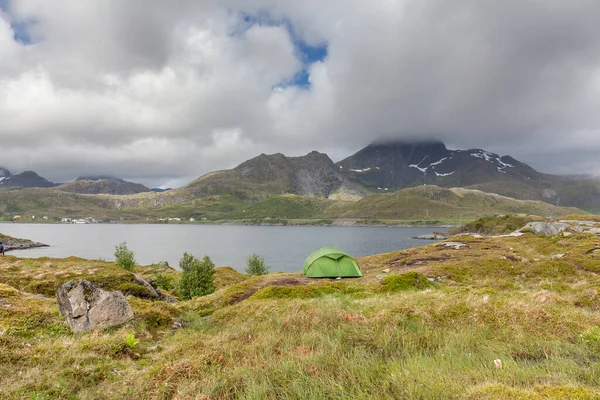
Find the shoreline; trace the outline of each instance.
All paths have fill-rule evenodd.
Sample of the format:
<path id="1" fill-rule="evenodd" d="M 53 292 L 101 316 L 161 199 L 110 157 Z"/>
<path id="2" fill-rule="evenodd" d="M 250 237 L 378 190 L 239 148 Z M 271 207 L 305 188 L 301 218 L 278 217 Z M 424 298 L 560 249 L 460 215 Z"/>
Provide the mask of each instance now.
<path id="1" fill-rule="evenodd" d="M 17 250 L 25 250 L 37 248 L 50 247 L 50 245 L 25 239 L 14 238 L 6 235 L 0 234 L 0 240 L 3 244 L 5 252 L 9 252 Z"/>
<path id="2" fill-rule="evenodd" d="M 241 226 L 274 226 L 281 227 L 285 226 L 298 227 L 378 227 L 401 228 L 453 228 L 461 225 L 446 222 L 434 223 L 435 222 L 428 223 L 424 220 L 422 224 L 418 219 L 413 222 L 409 220 L 378 220 L 381 222 L 364 222 L 364 219 L 342 219 L 338 220 L 318 219 L 313 220 L 307 219 L 300 219 L 298 220 L 279 220 L 271 222 L 257 222 L 246 220 L 228 220 L 192 222 L 188 221 L 172 222 L 167 223 L 161 222 L 142 220 L 118 221 L 107 223 L 73 224 L 57 222 L 49 222 L 27 221 L 20 222 L 8 221 L 1 221 L 0 224 L 13 224 L 32 225 L 36 224 L 51 225 L 172 225 L 202 225 Z"/>

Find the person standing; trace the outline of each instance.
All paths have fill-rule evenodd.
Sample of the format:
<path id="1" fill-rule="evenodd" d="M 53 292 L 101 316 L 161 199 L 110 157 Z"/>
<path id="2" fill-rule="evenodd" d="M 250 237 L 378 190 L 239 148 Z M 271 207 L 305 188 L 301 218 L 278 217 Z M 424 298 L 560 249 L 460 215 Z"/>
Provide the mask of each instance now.
<path id="1" fill-rule="evenodd" d="M 4 257 L 5 253 L 5 250 L 2 242 L 0 242 L 0 255 L 1 253 Z"/>

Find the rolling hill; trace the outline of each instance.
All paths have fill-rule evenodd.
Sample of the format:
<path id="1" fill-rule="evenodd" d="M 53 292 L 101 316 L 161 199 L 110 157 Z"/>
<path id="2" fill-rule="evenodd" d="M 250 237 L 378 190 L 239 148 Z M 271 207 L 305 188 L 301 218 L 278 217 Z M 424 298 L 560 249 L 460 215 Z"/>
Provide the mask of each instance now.
<path id="1" fill-rule="evenodd" d="M 74 193 L 87 194 L 101 194 L 128 195 L 146 192 L 150 192 L 152 190 L 141 184 L 125 181 L 119 178 L 105 177 L 84 177 L 58 186 L 57 189 L 62 191 Z"/>

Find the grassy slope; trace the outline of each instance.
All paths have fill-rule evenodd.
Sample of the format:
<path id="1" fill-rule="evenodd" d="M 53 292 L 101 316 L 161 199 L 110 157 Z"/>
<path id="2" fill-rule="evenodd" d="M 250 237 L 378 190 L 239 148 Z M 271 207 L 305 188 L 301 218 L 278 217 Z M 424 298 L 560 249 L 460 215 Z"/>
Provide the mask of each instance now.
<path id="1" fill-rule="evenodd" d="M 0 258 L 0 348 L 0 397 L 10 399 L 35 398 L 145 398 L 149 399 L 228 398 L 260 399 L 269 398 L 304 399 L 308 398 L 539 399 L 594 399 L 600 383 L 598 356 L 600 349 L 600 239 L 587 235 L 543 238 L 528 234 L 521 238 L 452 238 L 468 244 L 459 250 L 437 244 L 359 259 L 365 278 L 339 282 L 308 280 L 297 274 L 276 274 L 250 279 L 224 267 L 217 272 L 218 291 L 212 295 L 173 306 L 128 296 L 137 318 L 123 327 L 82 335 L 71 334 L 57 311 L 56 302 L 30 298 L 22 291 L 49 295 L 60 282 L 76 275 L 115 285 L 130 276 L 109 263 L 76 259 L 56 260 L 22 260 L 12 257 Z M 433 286 L 420 280 L 418 275 L 400 275 L 412 272 L 440 278 Z M 141 342 L 132 348 L 125 345 L 125 334 L 133 332 Z M 176 319 L 184 322 L 185 329 L 173 330 L 169 324 Z M 388 269 L 392 277 L 380 282 L 375 276 Z M 150 278 L 156 271 L 147 267 L 139 272 Z M 502 359 L 503 369 L 494 368 L 493 359 Z M 51 285 L 29 285 L 32 279 Z M 562 259 L 552 259 L 555 254 L 566 254 Z"/>
<path id="2" fill-rule="evenodd" d="M 24 216 L 37 215 L 47 215 L 51 217 L 88 217 L 117 219 L 121 217 L 138 220 L 153 217 L 206 218 L 210 220 L 259 220 L 265 218 L 310 219 L 339 219 L 432 220 L 466 219 L 492 214 L 522 213 L 545 216 L 558 216 L 570 213 L 582 213 L 574 208 L 557 207 L 538 201 L 523 201 L 477 191 L 462 189 L 443 189 L 436 186 L 421 186 L 384 194 L 370 195 L 359 201 L 328 200 L 323 198 L 292 195 L 265 196 L 260 200 L 249 200 L 231 193 L 198 197 L 193 188 L 185 188 L 164 193 L 144 193 L 128 196 L 100 195 L 83 195 L 63 192 L 53 189 L 0 190 L 0 214 L 11 215 L 20 214 Z"/>
<path id="3" fill-rule="evenodd" d="M 575 180 L 552 177 L 552 180 L 537 184 L 535 182 L 531 185 L 525 182 L 513 181 L 489 182 L 468 186 L 469 189 L 476 189 L 492 193 L 496 193 L 514 198 L 547 201 L 554 204 L 566 204 L 583 209 L 590 212 L 599 212 L 598 206 L 598 202 L 600 198 L 600 180 L 596 179 L 585 179 Z M 558 198 L 546 199 L 542 196 L 544 188 L 558 191 L 560 194 Z"/>
<path id="4" fill-rule="evenodd" d="M 59 186 L 55 189 L 67 192 L 85 194 L 115 194 L 119 195 L 130 194 L 134 194 L 146 192 L 150 192 L 150 189 L 143 185 L 131 182 L 121 181 L 109 179 L 101 179 L 97 180 L 81 180 L 65 183 Z"/>
<path id="5" fill-rule="evenodd" d="M 478 191 L 462 189 L 445 189 L 434 186 L 421 186 L 386 194 L 369 196 L 357 202 L 332 205 L 325 214 L 328 218 L 343 217 L 368 217 L 390 219 L 434 219 L 466 217 L 475 217 L 492 214 L 522 213 L 546 216 L 555 216 L 581 212 L 577 209 L 556 207 L 546 203 L 537 201 L 524 201 Z"/>

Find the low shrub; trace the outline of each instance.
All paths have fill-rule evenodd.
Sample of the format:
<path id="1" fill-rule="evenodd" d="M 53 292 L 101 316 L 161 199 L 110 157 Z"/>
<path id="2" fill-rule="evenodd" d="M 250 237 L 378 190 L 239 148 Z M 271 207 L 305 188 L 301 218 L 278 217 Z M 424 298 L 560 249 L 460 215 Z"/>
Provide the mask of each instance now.
<path id="1" fill-rule="evenodd" d="M 114 254 L 116 261 L 117 265 L 129 271 L 133 271 L 137 265 L 135 260 L 134 253 L 127 246 L 126 242 L 123 242 L 116 246 L 115 245 L 115 250 Z"/>
<path id="2" fill-rule="evenodd" d="M 252 254 L 247 261 L 247 266 L 245 272 L 249 275 L 255 276 L 259 276 L 268 274 L 270 270 L 270 266 L 266 265 L 265 261 L 263 257 L 257 254 Z"/>
<path id="3" fill-rule="evenodd" d="M 201 260 L 188 253 L 185 252 L 179 264 L 183 272 L 181 276 L 178 289 L 178 293 L 181 298 L 185 300 L 200 296 L 204 296 L 215 291 L 214 283 L 215 265 L 207 255 Z"/>

